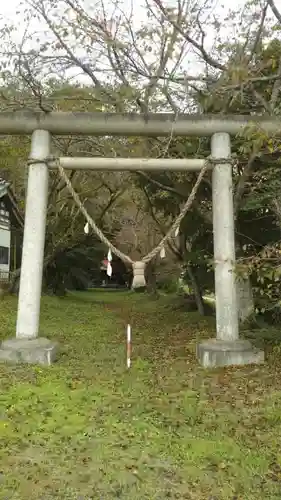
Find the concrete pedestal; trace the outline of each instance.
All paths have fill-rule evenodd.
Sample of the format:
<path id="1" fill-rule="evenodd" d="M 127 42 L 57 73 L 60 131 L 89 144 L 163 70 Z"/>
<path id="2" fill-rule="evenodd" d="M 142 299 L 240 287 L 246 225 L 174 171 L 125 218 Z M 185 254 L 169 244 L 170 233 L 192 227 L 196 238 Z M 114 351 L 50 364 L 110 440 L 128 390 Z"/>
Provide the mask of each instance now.
<path id="1" fill-rule="evenodd" d="M 40 337 L 33 339 L 16 339 L 18 338 L 4 340 L 0 346 L 0 362 L 3 361 L 14 363 L 24 363 L 46 365 L 51 365 L 55 360 L 58 348 L 57 344 L 45 338 Z"/>
<path id="2" fill-rule="evenodd" d="M 197 346 L 197 356 L 200 363 L 203 367 L 210 368 L 237 365 L 260 364 L 264 362 L 264 352 L 252 346 L 252 345 L 249 341 L 240 339 L 235 341 L 226 341 L 214 339 L 208 339 Z"/>

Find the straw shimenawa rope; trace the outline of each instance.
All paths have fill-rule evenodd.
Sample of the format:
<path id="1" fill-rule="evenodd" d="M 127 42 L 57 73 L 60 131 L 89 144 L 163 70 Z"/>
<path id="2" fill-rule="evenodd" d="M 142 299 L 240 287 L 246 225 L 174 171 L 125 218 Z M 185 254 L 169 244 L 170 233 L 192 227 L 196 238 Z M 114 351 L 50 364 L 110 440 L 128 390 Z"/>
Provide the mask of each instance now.
<path id="1" fill-rule="evenodd" d="M 118 249 L 112 244 L 98 227 L 86 209 L 75 191 L 69 178 L 60 164 L 58 159 L 57 165 L 60 176 L 66 184 L 67 188 L 71 194 L 76 204 L 88 223 L 100 240 L 102 242 L 118 257 L 125 263 L 131 265 L 133 269 L 133 280 L 132 287 L 133 289 L 145 287 L 145 268 L 148 263 L 157 256 L 166 243 L 176 231 L 179 227 L 181 222 L 190 208 L 194 200 L 199 187 L 204 176 L 208 168 L 209 160 L 206 161 L 198 176 L 195 184 L 187 200 L 179 214 L 176 218 L 165 236 L 161 240 L 157 246 L 139 261 L 134 262 L 130 257 Z"/>

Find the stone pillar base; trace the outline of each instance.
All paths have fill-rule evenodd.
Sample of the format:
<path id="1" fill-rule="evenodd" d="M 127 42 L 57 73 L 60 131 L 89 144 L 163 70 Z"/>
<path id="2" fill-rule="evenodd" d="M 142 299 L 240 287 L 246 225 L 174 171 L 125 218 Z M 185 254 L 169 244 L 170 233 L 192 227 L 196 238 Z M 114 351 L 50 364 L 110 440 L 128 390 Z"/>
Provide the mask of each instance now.
<path id="1" fill-rule="evenodd" d="M 197 346 L 197 357 L 201 365 L 206 368 L 210 368 L 237 365 L 260 364 L 264 362 L 264 351 L 258 349 L 252 346 L 252 345 L 249 341 L 240 339 L 232 342 L 214 339 L 208 339 Z"/>
<path id="2" fill-rule="evenodd" d="M 55 360 L 58 348 L 57 344 L 45 338 L 40 337 L 33 339 L 20 339 L 16 338 L 4 340 L 0 346 L 0 362 L 22 363 L 46 365 L 51 365 Z"/>

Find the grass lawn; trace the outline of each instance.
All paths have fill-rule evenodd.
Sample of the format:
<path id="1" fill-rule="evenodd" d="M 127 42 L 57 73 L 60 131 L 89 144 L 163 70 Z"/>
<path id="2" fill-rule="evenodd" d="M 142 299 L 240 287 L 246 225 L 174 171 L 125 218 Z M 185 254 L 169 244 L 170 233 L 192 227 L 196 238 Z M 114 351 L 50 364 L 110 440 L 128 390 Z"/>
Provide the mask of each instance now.
<path id="1" fill-rule="evenodd" d="M 58 363 L 49 368 L 0 365 L 0 500 L 94 499 L 98 500 L 115 499 L 145 500 L 184 499 L 208 500 L 241 499 L 246 500 L 281 499 L 281 405 L 279 348 L 268 349 L 266 366 L 204 371 L 195 360 L 195 346 L 198 339 L 214 335 L 215 326 L 213 318 L 200 319 L 197 314 L 180 312 L 173 309 L 170 298 L 148 301 L 147 297 L 136 294 L 93 291 L 69 296 L 64 299 L 44 297 L 42 301 L 42 334 L 57 339 L 62 346 Z M 15 335 L 16 298 L 9 298 L 1 302 L 0 334 L 2 338 Z M 128 321 L 132 323 L 133 343 L 133 363 L 130 372 L 125 369 L 125 327 Z"/>

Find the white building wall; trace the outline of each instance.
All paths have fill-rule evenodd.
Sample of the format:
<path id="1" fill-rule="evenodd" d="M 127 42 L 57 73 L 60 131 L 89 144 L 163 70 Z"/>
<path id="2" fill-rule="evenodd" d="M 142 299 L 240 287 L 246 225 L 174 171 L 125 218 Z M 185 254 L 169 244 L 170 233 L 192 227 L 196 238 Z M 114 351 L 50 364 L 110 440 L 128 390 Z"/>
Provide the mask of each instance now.
<path id="1" fill-rule="evenodd" d="M 2 264 L 0 261 L 0 273 L 8 273 L 10 269 L 10 252 L 11 238 L 11 234 L 10 229 L 1 225 L 0 226 L 0 247 L 6 247 L 9 249 L 9 253 L 8 264 Z"/>

